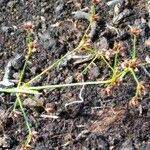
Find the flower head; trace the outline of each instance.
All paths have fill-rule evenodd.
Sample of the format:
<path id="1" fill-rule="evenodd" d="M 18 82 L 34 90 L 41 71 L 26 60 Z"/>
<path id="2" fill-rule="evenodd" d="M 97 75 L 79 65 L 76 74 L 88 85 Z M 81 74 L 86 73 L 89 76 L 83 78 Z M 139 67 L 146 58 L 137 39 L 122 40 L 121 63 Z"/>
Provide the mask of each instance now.
<path id="1" fill-rule="evenodd" d="M 22 25 L 22 27 L 23 29 L 28 30 L 33 30 L 34 28 L 34 24 L 30 21 L 26 22 Z"/>
<path id="2" fill-rule="evenodd" d="M 137 36 L 140 35 L 141 31 L 142 33 L 142 29 L 140 29 L 140 28 L 135 26 L 136 27 L 130 27 L 130 31 L 131 35 Z"/>
<path id="3" fill-rule="evenodd" d="M 129 105 L 133 107 L 136 107 L 140 105 L 141 103 L 141 99 L 136 96 L 132 97 L 133 98 L 129 101 Z"/>

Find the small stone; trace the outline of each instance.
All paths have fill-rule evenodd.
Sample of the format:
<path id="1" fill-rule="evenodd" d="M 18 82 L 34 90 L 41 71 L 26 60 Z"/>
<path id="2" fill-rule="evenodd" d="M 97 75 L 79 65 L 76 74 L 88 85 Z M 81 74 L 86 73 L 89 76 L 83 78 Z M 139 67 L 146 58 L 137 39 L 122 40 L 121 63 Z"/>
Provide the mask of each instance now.
<path id="1" fill-rule="evenodd" d="M 34 68 L 33 66 L 30 70 L 32 74 L 35 74 L 36 72 L 37 67 L 34 66 Z"/>
<path id="2" fill-rule="evenodd" d="M 144 42 L 144 44 L 146 47 L 150 47 L 150 38 Z"/>
<path id="3" fill-rule="evenodd" d="M 66 84 L 69 84 L 73 82 L 73 76 L 70 76 L 66 78 L 65 81 Z"/>
<path id="4" fill-rule="evenodd" d="M 45 109 L 48 113 L 52 113 L 56 111 L 57 108 L 55 103 L 47 103 Z"/>
<path id="5" fill-rule="evenodd" d="M 44 100 L 42 99 L 36 99 L 28 98 L 23 101 L 23 105 L 31 107 L 42 106 L 44 102 Z"/>
<path id="6" fill-rule="evenodd" d="M 20 79 L 19 78 L 19 73 L 15 72 L 13 75 L 13 78 L 16 80 Z"/>
<path id="7" fill-rule="evenodd" d="M 46 49 L 51 50 L 51 49 L 56 43 L 55 39 L 51 37 L 49 32 L 48 31 L 43 34 L 40 34 L 39 32 L 39 37 L 40 37 L 42 44 L 45 50 Z"/>
<path id="8" fill-rule="evenodd" d="M 2 26 L 1 29 L 3 32 L 8 32 L 9 31 L 9 27 L 5 26 Z"/>
<path id="9" fill-rule="evenodd" d="M 11 64 L 13 68 L 17 70 L 22 68 L 24 56 L 21 54 L 16 54 L 16 56 L 12 59 Z"/>
<path id="10" fill-rule="evenodd" d="M 89 79 L 94 80 L 92 79 L 96 79 L 100 74 L 100 71 L 97 65 L 93 63 L 93 64 L 90 68 L 88 72 L 89 74 Z"/>
<path id="11" fill-rule="evenodd" d="M 131 11 L 128 9 L 123 9 L 125 10 L 118 15 L 113 17 L 113 22 L 112 20 L 113 24 L 117 25 L 118 24 L 125 18 L 131 14 Z"/>
<path id="12" fill-rule="evenodd" d="M 17 1 L 9 1 L 7 5 L 9 8 L 13 8 L 15 6 L 16 2 Z"/>
<path id="13" fill-rule="evenodd" d="M 0 137 L 0 147 L 3 149 L 7 148 L 7 150 L 10 146 L 10 141 L 9 136 L 8 138 L 5 134 L 3 137 Z"/>
<path id="14" fill-rule="evenodd" d="M 64 4 L 63 5 L 62 3 L 58 5 L 55 9 L 56 14 L 58 14 L 63 10 Z"/>
<path id="15" fill-rule="evenodd" d="M 142 146 L 139 148 L 142 150 L 150 150 L 150 142 L 143 142 Z"/>
<path id="16" fill-rule="evenodd" d="M 124 142 L 119 150 L 134 150 L 133 144 L 131 139 L 129 139 Z"/>
<path id="17" fill-rule="evenodd" d="M 96 43 L 96 47 L 100 50 L 99 51 L 103 50 L 107 50 L 109 47 L 109 45 L 107 39 L 105 37 L 101 37 L 99 42 Z"/>

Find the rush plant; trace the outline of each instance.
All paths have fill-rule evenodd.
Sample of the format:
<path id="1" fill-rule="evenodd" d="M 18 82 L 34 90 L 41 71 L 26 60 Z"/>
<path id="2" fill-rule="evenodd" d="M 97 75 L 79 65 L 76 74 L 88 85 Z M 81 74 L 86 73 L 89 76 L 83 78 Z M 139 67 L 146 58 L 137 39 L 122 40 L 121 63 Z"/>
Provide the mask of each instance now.
<path id="1" fill-rule="evenodd" d="M 34 131 L 32 131 L 25 109 L 23 105 L 23 95 L 26 94 L 24 95 L 33 94 L 31 95 L 41 94 L 39 91 L 43 90 L 59 88 L 71 87 L 87 85 L 97 85 L 101 84 L 105 85 L 107 89 L 107 93 L 111 93 L 108 90 L 108 87 L 112 87 L 117 86 L 121 84 L 123 79 L 129 74 L 131 74 L 133 78 L 136 83 L 136 88 L 134 96 L 134 100 L 140 98 L 141 93 L 145 91 L 145 86 L 143 82 L 139 81 L 138 77 L 136 73 L 138 70 L 138 68 L 147 64 L 150 63 L 150 62 L 142 62 L 142 61 L 138 59 L 136 46 L 138 37 L 141 31 L 139 28 L 135 27 L 131 27 L 130 31 L 131 35 L 132 45 L 132 52 L 130 57 L 129 58 L 125 58 L 124 61 L 120 60 L 120 56 L 124 56 L 125 50 L 125 48 L 121 41 L 114 41 L 114 45 L 112 49 L 107 50 L 103 51 L 97 49 L 93 46 L 91 37 L 89 37 L 89 34 L 92 29 L 93 22 L 97 19 L 97 15 L 95 9 L 95 5 L 96 5 L 98 1 L 96 1 L 92 0 L 92 3 L 90 11 L 90 22 L 81 40 L 75 49 L 67 53 L 59 59 L 57 60 L 52 64 L 43 70 L 42 72 L 25 83 L 23 81 L 26 70 L 27 65 L 34 48 L 36 48 L 36 43 L 31 37 L 31 31 L 33 30 L 34 26 L 31 22 L 28 22 L 23 25 L 23 27 L 27 32 L 27 46 L 28 46 L 24 64 L 20 74 L 18 83 L 17 87 L 0 89 L 0 92 L 13 93 L 15 93 L 16 97 L 16 101 L 15 101 L 13 109 L 13 113 L 16 112 L 16 109 L 18 105 L 23 115 L 28 132 L 28 134 L 24 143 L 24 147 L 25 146 L 31 145 L 30 144 L 33 139 L 34 135 Z M 75 52 L 80 52 L 83 51 L 92 55 L 92 58 L 88 65 L 87 65 L 81 73 L 82 74 L 87 72 L 93 62 L 97 61 L 101 61 L 105 63 L 107 68 L 109 68 L 111 73 L 109 77 L 109 78 L 99 81 L 94 81 L 82 82 L 66 84 L 49 85 L 41 86 L 31 86 L 31 84 L 56 66 L 67 58 L 67 57 Z M 112 89 L 110 88 L 109 88 L 110 91 Z M 133 102 L 133 97 L 132 100 Z"/>

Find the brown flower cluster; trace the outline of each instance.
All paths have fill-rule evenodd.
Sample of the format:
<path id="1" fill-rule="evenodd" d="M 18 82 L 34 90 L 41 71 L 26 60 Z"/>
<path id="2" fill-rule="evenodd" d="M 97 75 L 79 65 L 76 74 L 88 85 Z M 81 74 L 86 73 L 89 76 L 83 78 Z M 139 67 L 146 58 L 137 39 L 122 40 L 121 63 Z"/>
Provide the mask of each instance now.
<path id="1" fill-rule="evenodd" d="M 33 30 L 35 26 L 34 25 L 31 21 L 27 21 L 29 22 L 25 22 L 21 27 L 26 30 Z"/>
<path id="2" fill-rule="evenodd" d="M 130 27 L 130 31 L 131 35 L 137 36 L 140 35 L 140 34 L 142 31 L 143 30 L 138 27 Z"/>
<path id="3" fill-rule="evenodd" d="M 131 68 L 135 70 L 138 70 L 138 66 L 139 67 L 141 62 L 140 61 L 139 59 L 133 59 L 127 60 L 127 59 L 121 64 L 122 68 Z"/>
<path id="4" fill-rule="evenodd" d="M 126 48 L 125 45 L 121 42 L 115 42 L 113 48 L 105 51 L 105 55 L 104 53 L 105 56 L 108 60 L 114 56 L 116 54 L 114 53 L 119 53 L 122 57 L 123 55 L 124 57 Z"/>
<path id="5" fill-rule="evenodd" d="M 136 96 L 132 97 L 133 98 L 129 101 L 129 105 L 133 107 L 136 107 L 140 105 L 141 103 L 141 99 L 139 97 Z"/>
<path id="6" fill-rule="evenodd" d="M 102 0 L 93 0 L 91 1 L 95 4 L 99 4 Z"/>
<path id="7" fill-rule="evenodd" d="M 101 16 L 99 14 L 95 14 L 94 16 L 93 14 L 93 21 L 97 21 L 101 19 Z"/>
<path id="8" fill-rule="evenodd" d="M 114 95 L 113 94 L 113 91 L 112 86 L 108 86 L 108 87 L 101 89 L 100 92 L 103 97 L 110 96 Z"/>
<path id="9" fill-rule="evenodd" d="M 143 81 L 141 81 L 137 87 L 137 89 L 139 93 L 140 94 L 144 94 L 144 95 L 148 92 L 149 86 Z"/>
<path id="10" fill-rule="evenodd" d="M 117 53 L 121 53 L 119 54 L 124 55 L 124 53 L 126 49 L 126 48 L 122 42 L 115 42 L 113 48 L 113 50 Z"/>
<path id="11" fill-rule="evenodd" d="M 32 50 L 32 52 L 36 52 L 37 48 L 38 48 L 38 44 L 37 40 L 34 40 L 34 41 L 30 43 L 30 46 Z"/>

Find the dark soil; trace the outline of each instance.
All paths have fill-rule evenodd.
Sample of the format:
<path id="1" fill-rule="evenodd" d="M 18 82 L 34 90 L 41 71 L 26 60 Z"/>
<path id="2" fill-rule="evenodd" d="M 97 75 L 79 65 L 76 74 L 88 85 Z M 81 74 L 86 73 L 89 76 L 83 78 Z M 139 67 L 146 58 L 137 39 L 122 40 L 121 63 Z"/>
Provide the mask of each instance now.
<path id="1" fill-rule="evenodd" d="M 109 96 L 102 95 L 100 91 L 104 87 L 100 85 L 91 85 L 85 86 L 82 95 L 84 99 L 83 103 L 76 104 L 65 107 L 66 103 L 79 100 L 79 94 L 81 87 L 63 88 L 45 91 L 40 97 L 27 96 L 21 97 L 25 101 L 30 98 L 42 101 L 44 106 L 53 108 L 49 113 L 44 108 L 40 106 L 33 106 L 23 103 L 33 130 L 37 132 L 36 138 L 31 144 L 31 149 L 40 150 L 51 150 L 55 149 L 76 150 L 150 150 L 150 93 L 148 92 L 143 96 L 141 104 L 142 108 L 142 114 L 139 113 L 139 108 L 129 106 L 130 99 L 134 96 L 136 85 L 130 75 L 125 78 L 121 87 L 114 89 L 113 94 Z M 23 62 L 27 48 L 26 40 L 27 34 L 20 26 L 25 22 L 32 21 L 35 26 L 32 37 L 37 40 L 39 45 L 35 53 L 33 53 L 26 71 L 24 81 L 27 81 L 41 72 L 45 68 L 51 64 L 56 60 L 77 46 L 88 25 L 88 20 L 80 20 L 73 18 L 72 13 L 86 7 L 90 8 L 90 0 L 81 0 L 82 4 L 77 0 L 4 0 L 0 0 L 0 79 L 2 80 L 6 66 L 9 60 L 14 58 L 18 54 L 22 54 L 22 59 L 12 66 L 10 77 L 13 81 L 17 81 L 19 72 L 22 68 Z M 96 34 L 93 39 L 93 43 L 97 46 L 108 48 L 112 48 L 114 41 L 121 41 L 127 46 L 127 56 L 129 56 L 132 48 L 131 39 L 129 32 L 129 26 L 133 26 L 138 25 L 143 30 L 138 39 L 137 49 L 138 57 L 143 61 L 148 54 L 150 57 L 150 46 L 144 44 L 149 38 L 150 33 L 149 6 L 148 0 L 123 0 L 120 8 L 120 12 L 129 11 L 120 20 L 114 19 L 114 8 L 107 6 L 108 0 L 102 0 L 96 7 L 96 12 L 102 17 L 98 22 L 98 26 L 96 30 Z M 27 131 L 23 117 L 21 114 L 15 119 L 10 115 L 15 98 L 13 94 L 0 93 L 0 149 L 9 149 L 14 150 L 20 148 L 24 141 Z M 57 67 L 50 71 L 34 85 L 41 85 L 67 83 L 77 82 L 76 74 L 82 71 L 89 62 L 82 63 L 76 66 L 71 60 L 64 66 Z M 88 73 L 85 77 L 85 81 L 96 80 L 104 78 L 109 75 L 109 70 L 105 69 L 105 64 L 97 59 L 95 62 L 96 69 L 90 69 Z M 150 86 L 150 76 L 142 69 L 137 73 L 140 81 L 144 81 Z M 60 117 L 57 119 L 41 117 L 41 114 L 51 115 Z M 119 35 L 113 30 L 107 28 L 107 23 L 119 30 Z M 150 66 L 146 65 L 146 69 L 150 72 Z M 76 22 L 77 28 L 73 27 Z"/>

